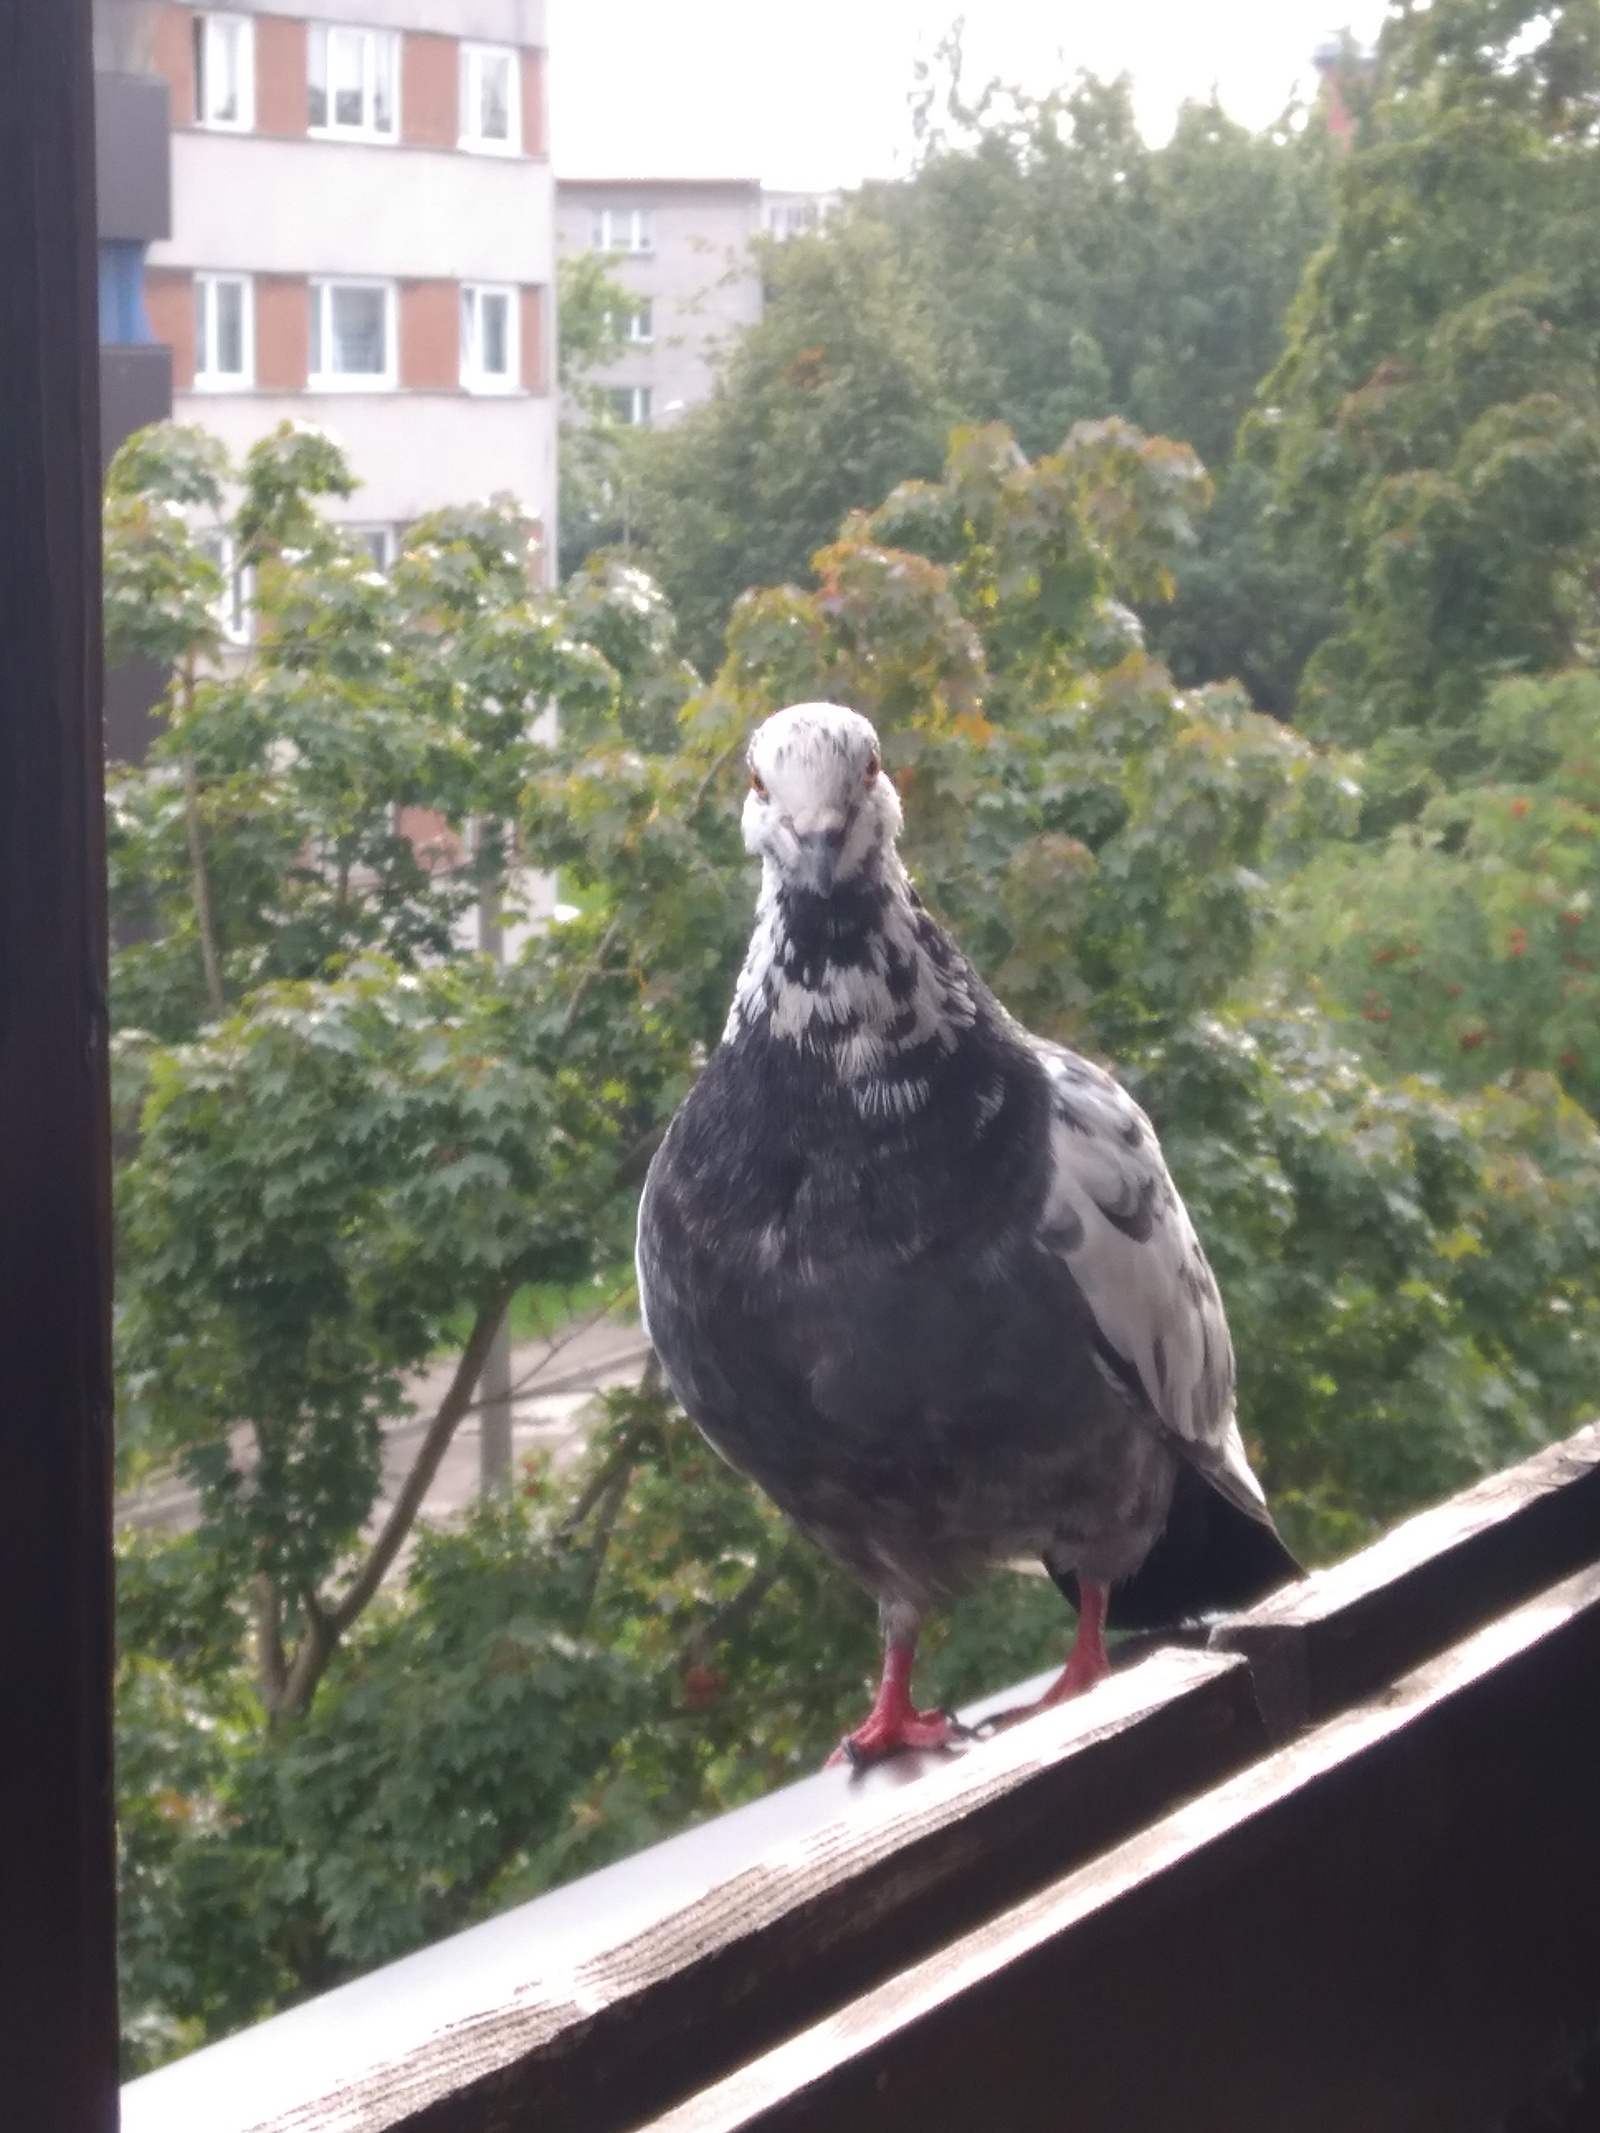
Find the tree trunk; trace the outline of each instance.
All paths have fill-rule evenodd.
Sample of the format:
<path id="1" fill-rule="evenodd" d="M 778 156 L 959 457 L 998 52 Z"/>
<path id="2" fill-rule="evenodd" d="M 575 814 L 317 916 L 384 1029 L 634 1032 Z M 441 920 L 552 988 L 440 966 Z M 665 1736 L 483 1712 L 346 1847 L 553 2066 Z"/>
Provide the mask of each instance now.
<path id="1" fill-rule="evenodd" d="M 220 1020 L 226 1011 L 226 1007 L 203 842 L 197 767 L 191 751 L 186 745 L 183 758 L 187 839 L 191 869 L 192 887 L 208 1000 L 213 1017 Z M 195 679 L 193 652 L 186 657 L 182 678 L 182 699 L 186 717 L 192 711 Z"/>

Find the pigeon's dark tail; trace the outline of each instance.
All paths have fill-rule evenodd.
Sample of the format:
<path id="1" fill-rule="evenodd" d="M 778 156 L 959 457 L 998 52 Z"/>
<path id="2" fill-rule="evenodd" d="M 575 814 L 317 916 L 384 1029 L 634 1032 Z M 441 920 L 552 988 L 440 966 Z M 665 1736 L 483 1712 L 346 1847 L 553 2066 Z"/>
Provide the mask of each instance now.
<path id="1" fill-rule="evenodd" d="M 1302 1574 L 1301 1568 L 1267 1519 L 1254 1517 L 1224 1497 L 1193 1468 L 1180 1464 L 1166 1528 L 1137 1572 L 1111 1589 L 1108 1626 L 1116 1630 L 1174 1630 L 1203 1616 L 1240 1609 Z M 1075 1608 L 1080 1604 L 1075 1574 L 1063 1573 L 1054 1580 Z"/>

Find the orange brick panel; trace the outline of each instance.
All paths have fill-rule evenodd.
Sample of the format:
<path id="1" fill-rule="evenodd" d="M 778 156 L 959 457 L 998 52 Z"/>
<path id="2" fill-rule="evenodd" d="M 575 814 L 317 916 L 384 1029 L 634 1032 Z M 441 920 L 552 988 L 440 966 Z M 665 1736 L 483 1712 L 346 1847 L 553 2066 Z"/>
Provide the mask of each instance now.
<path id="1" fill-rule="evenodd" d="M 196 94 L 194 36 L 195 14 L 191 8 L 180 6 L 166 6 L 159 11 L 153 31 L 152 60 L 155 71 L 166 78 L 171 92 L 171 121 L 175 129 L 193 126 L 196 115 Z"/>
<path id="2" fill-rule="evenodd" d="M 546 153 L 545 78 L 545 51 L 537 48 L 524 48 L 521 55 L 522 121 L 522 147 L 525 155 L 543 157 Z"/>
<path id="3" fill-rule="evenodd" d="M 262 391 L 303 391 L 307 385 L 309 349 L 309 292 L 305 278 L 262 274 L 255 281 L 256 348 L 256 381 Z"/>
<path id="4" fill-rule="evenodd" d="M 541 393 L 547 390 L 545 335 L 545 290 L 536 286 L 525 286 L 521 292 L 521 354 L 522 384 L 530 392 Z"/>
<path id="5" fill-rule="evenodd" d="M 403 805 L 398 811 L 397 824 L 399 831 L 411 844 L 419 864 L 429 873 L 459 866 L 463 857 L 462 841 L 445 816 L 429 809 Z"/>
<path id="6" fill-rule="evenodd" d="M 284 17 L 264 14 L 255 16 L 256 98 L 256 130 L 277 136 L 302 136 L 308 129 L 308 55 L 306 23 Z"/>
<path id="7" fill-rule="evenodd" d="M 399 376 L 402 388 L 442 391 L 460 386 L 459 285 L 449 281 L 420 281 L 403 284 L 400 291 Z"/>
<path id="8" fill-rule="evenodd" d="M 459 45 L 456 39 L 433 34 L 406 32 L 403 39 L 401 113 L 402 136 L 407 145 L 456 147 L 460 129 Z"/>
<path id="9" fill-rule="evenodd" d="M 196 316 L 193 277 L 188 270 L 148 267 L 145 274 L 144 290 L 146 311 L 156 340 L 167 344 L 172 350 L 173 389 L 186 390 L 193 386 L 195 371 Z"/>

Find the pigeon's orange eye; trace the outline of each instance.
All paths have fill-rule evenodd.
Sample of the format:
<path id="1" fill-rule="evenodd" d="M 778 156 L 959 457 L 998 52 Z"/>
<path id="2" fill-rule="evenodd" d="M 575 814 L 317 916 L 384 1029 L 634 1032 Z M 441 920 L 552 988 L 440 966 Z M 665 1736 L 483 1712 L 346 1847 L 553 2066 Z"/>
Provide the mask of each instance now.
<path id="1" fill-rule="evenodd" d="M 751 789 L 756 796 L 764 800 L 768 797 L 768 788 L 758 772 L 752 768 L 750 776 Z"/>
<path id="2" fill-rule="evenodd" d="M 869 761 L 864 773 L 863 784 L 869 786 L 877 779 L 881 769 L 880 760 L 875 754 Z"/>

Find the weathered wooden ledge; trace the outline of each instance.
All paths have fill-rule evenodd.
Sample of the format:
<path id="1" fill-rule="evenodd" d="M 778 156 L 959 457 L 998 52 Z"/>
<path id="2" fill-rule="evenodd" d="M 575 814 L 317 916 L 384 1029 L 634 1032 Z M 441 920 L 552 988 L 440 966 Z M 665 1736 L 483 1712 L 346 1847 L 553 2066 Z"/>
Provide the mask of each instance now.
<path id="1" fill-rule="evenodd" d="M 624 2133 L 647 2122 L 680 2133 L 799 2127 L 1119 2128 L 1119 2133 L 1478 2129 L 1600 2028 L 1600 1424 L 1412 1520 L 1364 1552 L 1216 1629 L 1211 1650 L 1166 1649 L 1143 1659 L 1085 1698 L 953 1757 L 907 1757 L 865 1775 L 821 1773 L 132 2083 L 123 2092 L 124 2133 Z"/>

